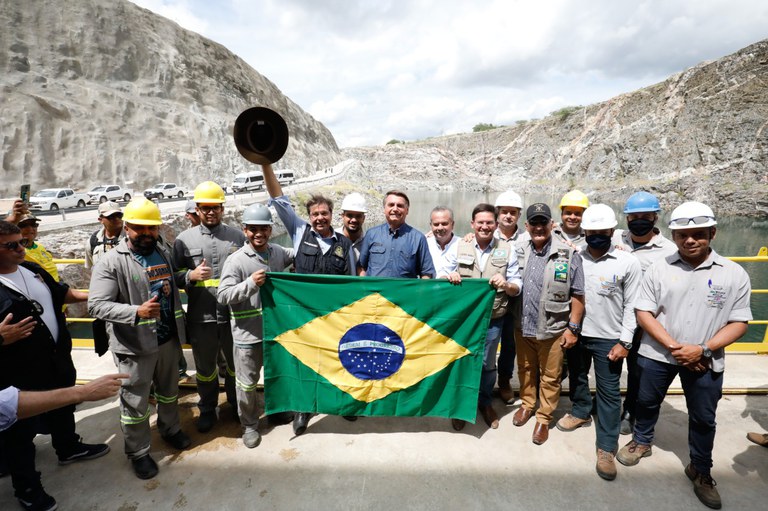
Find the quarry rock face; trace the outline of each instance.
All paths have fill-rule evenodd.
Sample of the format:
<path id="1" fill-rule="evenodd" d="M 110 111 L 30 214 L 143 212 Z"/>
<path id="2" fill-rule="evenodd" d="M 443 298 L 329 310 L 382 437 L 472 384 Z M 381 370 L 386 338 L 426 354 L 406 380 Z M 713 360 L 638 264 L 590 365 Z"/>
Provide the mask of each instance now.
<path id="1" fill-rule="evenodd" d="M 485 131 L 390 145 L 339 150 L 330 131 L 286 97 L 273 84 L 224 47 L 123 0 L 73 0 L 63 5 L 52 0 L 0 0 L 0 197 L 16 196 L 20 183 L 31 183 L 33 188 L 68 186 L 81 190 L 100 183 L 128 184 L 138 191 L 158 181 L 174 181 L 189 189 L 205 179 L 228 185 L 236 173 L 260 169 L 239 156 L 231 136 L 235 117 L 247 107 L 262 105 L 278 111 L 287 122 L 291 136 L 288 151 L 276 167 L 294 169 L 299 178 L 352 158 L 344 179 L 361 189 L 380 193 L 391 188 L 498 191 L 512 187 L 520 193 L 561 193 L 579 187 L 595 201 L 621 201 L 640 188 L 658 194 L 665 209 L 690 199 L 710 203 L 718 213 L 768 216 L 768 129 L 768 41 L 760 41 L 732 55 L 685 70 L 660 83 L 592 105 L 564 108 L 545 118 Z"/>
<path id="2" fill-rule="evenodd" d="M 279 112 L 287 122 L 291 136 L 288 151 L 276 167 L 294 169 L 299 177 L 336 164 L 341 156 L 331 132 L 294 103 L 273 84 L 226 48 L 151 12 L 122 0 L 72 0 L 63 4 L 53 0 L 0 0 L 0 132 L 1 196 L 15 196 L 21 183 L 31 183 L 33 191 L 47 187 L 71 186 L 80 190 L 101 183 L 131 184 L 141 190 L 159 181 L 174 181 L 189 189 L 208 178 L 228 185 L 235 174 L 259 169 L 239 156 L 231 136 L 236 115 L 250 106 L 265 106 Z"/>
<path id="3" fill-rule="evenodd" d="M 768 41 L 761 41 L 732 55 L 688 69 L 661 83 L 586 107 L 565 108 L 545 118 L 486 131 L 376 147 L 344 149 L 344 156 L 359 161 L 352 173 L 380 188 L 393 187 L 492 191 L 512 188 L 522 193 L 531 192 L 559 194 L 578 187 L 597 200 L 623 200 L 637 189 L 649 190 L 659 195 L 665 205 L 677 205 L 684 200 L 699 200 L 712 204 L 718 212 L 768 216 Z"/>

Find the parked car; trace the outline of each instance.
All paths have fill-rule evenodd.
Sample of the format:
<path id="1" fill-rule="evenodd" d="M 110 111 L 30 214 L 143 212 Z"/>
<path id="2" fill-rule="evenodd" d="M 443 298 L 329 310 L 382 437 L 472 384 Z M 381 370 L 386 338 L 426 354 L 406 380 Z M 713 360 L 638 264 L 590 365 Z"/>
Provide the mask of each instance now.
<path id="1" fill-rule="evenodd" d="M 133 190 L 124 188 L 118 185 L 110 184 L 97 186 L 88 191 L 89 203 L 102 203 L 108 201 L 130 201 L 133 195 Z"/>
<path id="2" fill-rule="evenodd" d="M 61 209 L 72 208 L 76 207 L 81 208 L 85 207 L 89 196 L 85 193 L 76 192 L 70 188 L 52 188 L 40 190 L 30 197 L 29 202 L 29 210 L 48 210 L 55 211 Z"/>
<path id="3" fill-rule="evenodd" d="M 155 199 L 153 198 L 161 199 L 173 197 L 183 198 L 186 192 L 175 183 L 159 183 L 150 188 L 146 189 L 144 192 L 144 196 L 149 199 Z"/>

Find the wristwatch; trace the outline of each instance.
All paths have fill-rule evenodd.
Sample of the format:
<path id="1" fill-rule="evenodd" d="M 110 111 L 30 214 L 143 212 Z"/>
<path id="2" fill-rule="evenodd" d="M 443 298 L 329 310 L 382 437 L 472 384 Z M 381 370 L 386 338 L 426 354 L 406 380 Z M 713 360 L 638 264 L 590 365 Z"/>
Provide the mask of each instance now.
<path id="1" fill-rule="evenodd" d="M 713 354 L 712 355 L 712 351 L 705 345 L 702 345 L 702 357 L 709 359 L 711 359 Z"/>
<path id="2" fill-rule="evenodd" d="M 567 328 L 576 336 L 578 336 L 582 330 L 582 328 L 580 324 L 569 322 Z"/>
<path id="3" fill-rule="evenodd" d="M 632 349 L 633 345 L 633 342 L 619 341 L 619 343 L 624 349 L 628 350 L 628 351 Z"/>

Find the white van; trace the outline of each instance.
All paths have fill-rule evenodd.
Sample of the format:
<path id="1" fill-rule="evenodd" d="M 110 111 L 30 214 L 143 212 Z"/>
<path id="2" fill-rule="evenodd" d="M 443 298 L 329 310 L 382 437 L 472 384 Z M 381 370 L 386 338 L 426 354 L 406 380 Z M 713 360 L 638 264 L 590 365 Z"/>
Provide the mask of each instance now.
<path id="1" fill-rule="evenodd" d="M 260 190 L 264 188 L 264 177 L 260 171 L 250 172 L 236 175 L 232 185 L 233 192 L 237 193 L 245 191 L 249 191 Z"/>
<path id="2" fill-rule="evenodd" d="M 294 171 L 290 170 L 277 170 L 276 173 L 276 177 L 278 181 L 281 185 L 288 185 L 293 183 L 295 179 Z"/>

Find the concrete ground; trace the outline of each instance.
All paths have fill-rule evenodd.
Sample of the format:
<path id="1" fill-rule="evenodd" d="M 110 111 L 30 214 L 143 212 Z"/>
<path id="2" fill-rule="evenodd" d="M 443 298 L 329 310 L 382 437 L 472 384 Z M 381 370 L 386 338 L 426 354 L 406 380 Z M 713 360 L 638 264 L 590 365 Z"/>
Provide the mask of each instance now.
<path id="1" fill-rule="evenodd" d="M 59 467 L 48 436 L 37 437 L 37 460 L 46 490 L 59 501 L 59 509 L 132 511 L 161 509 L 390 510 L 445 509 L 449 510 L 540 509 L 703 510 L 682 470 L 688 462 L 686 409 L 682 395 L 669 396 L 662 409 L 652 456 L 634 467 L 618 466 L 618 479 L 606 483 L 595 474 L 594 425 L 565 434 L 553 428 L 548 442 L 538 447 L 531 442 L 533 421 L 521 428 L 513 427 L 512 416 L 518 405 L 506 407 L 496 400 L 495 407 L 502 417 L 499 430 L 489 430 L 482 421 L 455 433 L 446 418 L 362 418 L 353 423 L 334 416 L 314 416 L 306 434 L 295 438 L 290 424 L 270 427 L 262 423 L 263 444 L 250 451 L 240 442 L 240 426 L 233 421 L 228 404 L 221 405 L 219 424 L 208 434 L 199 434 L 194 427 L 196 394 L 185 388 L 180 405 L 183 428 L 192 438 L 193 447 L 180 453 L 165 445 L 153 427 L 152 455 L 160 465 L 160 474 L 149 482 L 136 479 L 124 454 L 116 400 L 81 405 L 76 415 L 78 431 L 87 442 L 107 442 L 113 450 L 103 458 Z M 730 355 L 727 360 L 726 389 L 749 389 L 757 394 L 726 394 L 720 402 L 713 472 L 726 509 L 764 510 L 768 493 L 768 449 L 750 443 L 745 437 L 747 431 L 768 431 L 768 356 Z M 88 350 L 76 350 L 75 359 L 83 379 L 113 370 L 109 355 L 98 359 Z M 0 510 L 16 508 L 9 478 L 0 481 Z M 568 400 L 563 398 L 556 416 L 568 411 Z M 629 437 L 620 437 L 621 446 Z"/>

